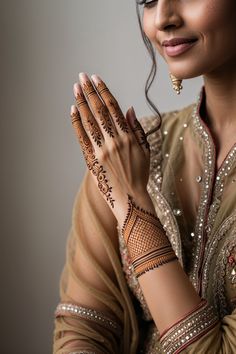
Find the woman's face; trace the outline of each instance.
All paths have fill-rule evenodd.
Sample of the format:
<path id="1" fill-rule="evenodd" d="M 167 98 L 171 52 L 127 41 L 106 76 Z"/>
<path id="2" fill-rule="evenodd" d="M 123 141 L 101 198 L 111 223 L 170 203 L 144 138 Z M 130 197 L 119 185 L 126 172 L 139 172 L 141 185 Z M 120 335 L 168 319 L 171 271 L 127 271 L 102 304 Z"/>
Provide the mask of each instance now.
<path id="1" fill-rule="evenodd" d="M 168 64 L 169 71 L 177 77 L 184 79 L 212 73 L 220 71 L 226 66 L 235 65 L 236 51 L 235 37 L 236 33 L 236 0 L 161 0 L 153 1 L 148 4 L 144 7 L 143 22 L 143 30 L 160 54 Z M 167 41 L 176 38 L 181 38 L 176 42 L 163 45 L 163 41 Z M 187 39 L 190 42 L 186 43 Z"/>

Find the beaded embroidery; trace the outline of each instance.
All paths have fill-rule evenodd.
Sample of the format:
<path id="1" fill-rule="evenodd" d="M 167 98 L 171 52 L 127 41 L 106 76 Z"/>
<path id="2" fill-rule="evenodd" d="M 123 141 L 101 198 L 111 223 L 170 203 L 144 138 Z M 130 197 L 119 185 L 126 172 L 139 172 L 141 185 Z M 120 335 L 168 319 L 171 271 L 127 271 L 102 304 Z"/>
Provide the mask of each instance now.
<path id="1" fill-rule="evenodd" d="M 207 128 L 201 120 L 198 113 L 203 93 L 203 89 L 199 96 L 192 115 L 195 130 L 204 142 L 204 156 L 205 160 L 204 167 L 205 174 L 203 178 L 203 191 L 201 197 L 195 230 L 194 234 L 195 234 L 192 259 L 194 260 L 193 269 L 190 278 L 196 290 L 201 290 L 204 297 L 207 289 L 206 288 L 208 283 L 206 279 L 208 273 L 209 263 L 212 256 L 213 250 L 216 250 L 216 234 L 213 235 L 214 241 L 211 240 L 211 234 L 216 217 L 220 206 L 224 188 L 225 180 L 235 161 L 236 151 L 236 144 L 231 150 L 224 161 L 216 176 L 215 175 L 215 148 L 210 134 Z M 203 270 L 203 277 L 202 282 L 199 278 L 200 268 Z M 211 204 L 210 205 L 211 193 L 213 195 Z M 214 187 L 213 194 L 210 186 Z M 225 225 L 229 227 L 230 221 Z M 223 238 L 222 231 L 219 235 Z M 207 221 L 206 219 L 207 211 L 208 213 Z"/>
<path id="2" fill-rule="evenodd" d="M 86 319 L 87 320 L 93 321 L 111 330 L 116 334 L 120 336 L 122 332 L 121 327 L 114 321 L 102 313 L 93 309 L 83 307 L 72 304 L 66 303 L 59 303 L 56 309 L 55 314 L 56 317 L 61 316 L 68 314 L 73 315 L 77 317 Z"/>
<path id="3" fill-rule="evenodd" d="M 204 225 L 209 203 L 211 192 L 210 186 L 213 184 L 214 174 L 215 151 L 214 146 L 211 141 L 210 137 L 203 125 L 198 114 L 199 109 L 203 93 L 201 92 L 199 96 L 196 104 L 194 108 L 192 116 L 194 127 L 200 138 L 204 143 L 204 167 L 205 173 L 202 180 L 202 190 L 196 223 L 194 234 L 196 235 L 193 239 L 193 251 L 192 258 L 194 262 L 192 271 L 189 275 L 193 285 L 198 292 L 200 285 L 198 276 L 201 265 L 201 256 L 204 252 L 205 240 Z"/>
<path id="4" fill-rule="evenodd" d="M 82 350 L 84 351 L 81 351 L 77 352 L 79 351 L 73 352 L 68 353 L 70 354 L 97 354 L 95 352 L 87 351 Z"/>
<path id="5" fill-rule="evenodd" d="M 214 299 L 215 305 L 219 313 L 221 318 L 222 318 L 226 315 L 231 312 L 235 309 L 235 302 L 231 302 L 231 300 L 227 297 L 225 292 L 226 282 L 230 283 L 231 291 L 235 297 L 236 291 L 236 277 L 235 273 L 236 267 L 236 241 L 235 237 L 236 227 L 233 227 L 231 239 L 228 240 L 222 248 L 219 255 L 217 259 L 217 265 L 215 273 L 213 279 L 213 286 L 217 295 Z"/>
<path id="6" fill-rule="evenodd" d="M 163 353 L 170 354 L 179 353 L 190 344 L 195 341 L 202 336 L 218 323 L 218 318 L 216 317 L 212 306 L 208 306 L 207 302 L 197 310 L 187 316 L 165 333 L 161 338 L 161 342 L 163 349 Z"/>

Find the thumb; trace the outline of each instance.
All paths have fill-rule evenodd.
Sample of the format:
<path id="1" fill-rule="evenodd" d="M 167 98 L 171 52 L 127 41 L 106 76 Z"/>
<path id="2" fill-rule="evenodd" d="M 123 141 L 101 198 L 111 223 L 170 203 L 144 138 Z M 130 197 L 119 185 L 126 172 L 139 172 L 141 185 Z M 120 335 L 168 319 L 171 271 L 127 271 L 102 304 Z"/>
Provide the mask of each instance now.
<path id="1" fill-rule="evenodd" d="M 136 114 L 133 107 L 130 107 L 127 112 L 126 117 L 130 126 L 130 127 L 134 134 L 138 143 L 143 149 L 145 153 L 149 153 L 150 147 L 145 134 L 144 130 L 141 125 L 139 121 L 136 116 Z"/>
<path id="2" fill-rule="evenodd" d="M 136 127 L 136 120 L 137 120 L 135 112 L 133 106 L 131 106 L 128 110 L 126 114 L 126 119 L 128 122 L 132 130 L 133 129 Z"/>

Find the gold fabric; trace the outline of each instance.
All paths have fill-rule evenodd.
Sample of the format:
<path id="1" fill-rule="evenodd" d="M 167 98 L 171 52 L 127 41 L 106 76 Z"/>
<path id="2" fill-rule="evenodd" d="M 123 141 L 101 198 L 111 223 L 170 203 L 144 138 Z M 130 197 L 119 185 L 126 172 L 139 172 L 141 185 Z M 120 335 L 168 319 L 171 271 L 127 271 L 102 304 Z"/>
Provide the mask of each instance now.
<path id="1" fill-rule="evenodd" d="M 204 110 L 205 92 L 203 87 L 198 102 L 180 110 L 164 114 L 161 130 L 148 136 L 151 150 L 150 176 L 148 186 L 148 191 L 152 199 L 158 216 L 178 258 L 200 296 L 208 301 L 219 320 L 217 324 L 191 342 L 187 337 L 191 337 L 191 332 L 187 331 L 184 349 L 180 347 L 174 353 L 207 353 L 232 354 L 236 352 L 236 211 L 235 203 L 236 197 L 236 145 L 231 149 L 221 165 L 217 163 L 215 146 L 208 127 L 202 118 Z M 79 352 L 86 348 L 95 353 L 122 353 L 127 354 L 138 353 L 153 354 L 165 352 L 160 342 L 159 334 L 153 322 L 132 267 L 124 240 L 118 227 L 115 237 L 108 234 L 102 220 L 98 218 L 95 206 L 91 204 L 86 175 L 75 200 L 73 210 L 72 227 L 69 235 L 67 247 L 67 260 L 61 279 L 61 301 L 76 303 L 81 306 L 91 307 L 112 317 L 123 329 L 122 337 L 118 339 L 108 331 L 101 330 L 91 322 L 77 321 L 72 324 L 68 324 L 69 317 L 60 317 L 55 319 L 54 345 L 54 354 Z M 112 272 L 108 272 L 87 245 L 86 238 L 92 233 L 99 239 L 106 255 L 109 259 Z M 96 284 L 104 284 L 103 290 L 98 286 L 91 285 L 74 260 L 77 251 L 85 256 L 98 280 Z M 79 302 L 80 296 L 73 300 L 67 296 L 67 284 L 70 277 L 83 288 L 88 297 L 94 299 L 94 306 Z M 153 116 L 140 119 L 146 132 L 156 125 L 156 118 Z M 74 349 L 67 349 L 68 341 L 79 339 Z M 185 318 L 177 324 L 183 331 L 187 324 Z M 113 241 L 116 237 L 119 241 L 119 249 Z M 192 314 L 190 319 L 197 321 Z"/>

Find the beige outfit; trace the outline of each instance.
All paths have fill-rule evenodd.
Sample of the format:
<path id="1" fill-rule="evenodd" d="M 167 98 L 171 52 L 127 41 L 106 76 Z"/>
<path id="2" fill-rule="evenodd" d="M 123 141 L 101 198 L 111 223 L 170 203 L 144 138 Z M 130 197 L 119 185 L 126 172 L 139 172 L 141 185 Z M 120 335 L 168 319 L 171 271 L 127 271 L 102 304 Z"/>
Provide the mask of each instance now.
<path id="1" fill-rule="evenodd" d="M 201 117 L 201 112 L 204 108 L 205 92 L 203 88 L 196 104 L 191 105 L 181 110 L 164 114 L 161 129 L 148 137 L 151 150 L 150 176 L 148 186 L 148 191 L 152 199 L 158 216 L 177 256 L 193 285 L 201 297 L 207 300 L 209 306 L 187 315 L 168 330 L 161 339 L 150 314 L 132 267 L 126 247 L 119 228 L 117 228 L 120 252 L 116 251 L 100 220 L 96 216 L 90 201 L 85 177 L 74 202 L 72 225 L 67 248 L 67 261 L 62 275 L 61 288 L 61 301 L 73 305 L 58 309 L 55 321 L 54 344 L 54 354 L 69 353 L 122 353 L 126 354 L 143 353 L 147 354 L 162 353 L 194 353 L 225 354 L 236 353 L 236 143 L 231 149 L 219 169 L 217 171 L 215 146 L 209 130 Z M 86 247 L 84 240 L 83 227 L 86 215 L 95 228 L 97 237 L 101 240 L 111 261 L 116 277 L 115 282 L 110 279 Z M 94 309 L 82 309 L 83 304 L 77 304 L 66 295 L 66 280 L 69 271 L 73 278 L 87 289 L 88 293 L 109 307 L 109 313 L 97 314 Z M 105 283 L 109 289 L 109 295 L 92 288 L 78 275 L 71 259 L 76 247 L 86 253 L 100 281 Z M 156 125 L 155 116 L 140 119 L 145 132 Z M 85 344 L 72 350 L 65 349 L 69 339 L 83 339 Z M 77 321 L 73 326 L 67 323 L 68 313 Z M 70 331 L 70 336 L 63 335 L 63 331 Z M 94 321 L 96 315 L 102 319 Z M 84 211 L 82 219 L 81 213 L 82 207 Z"/>

